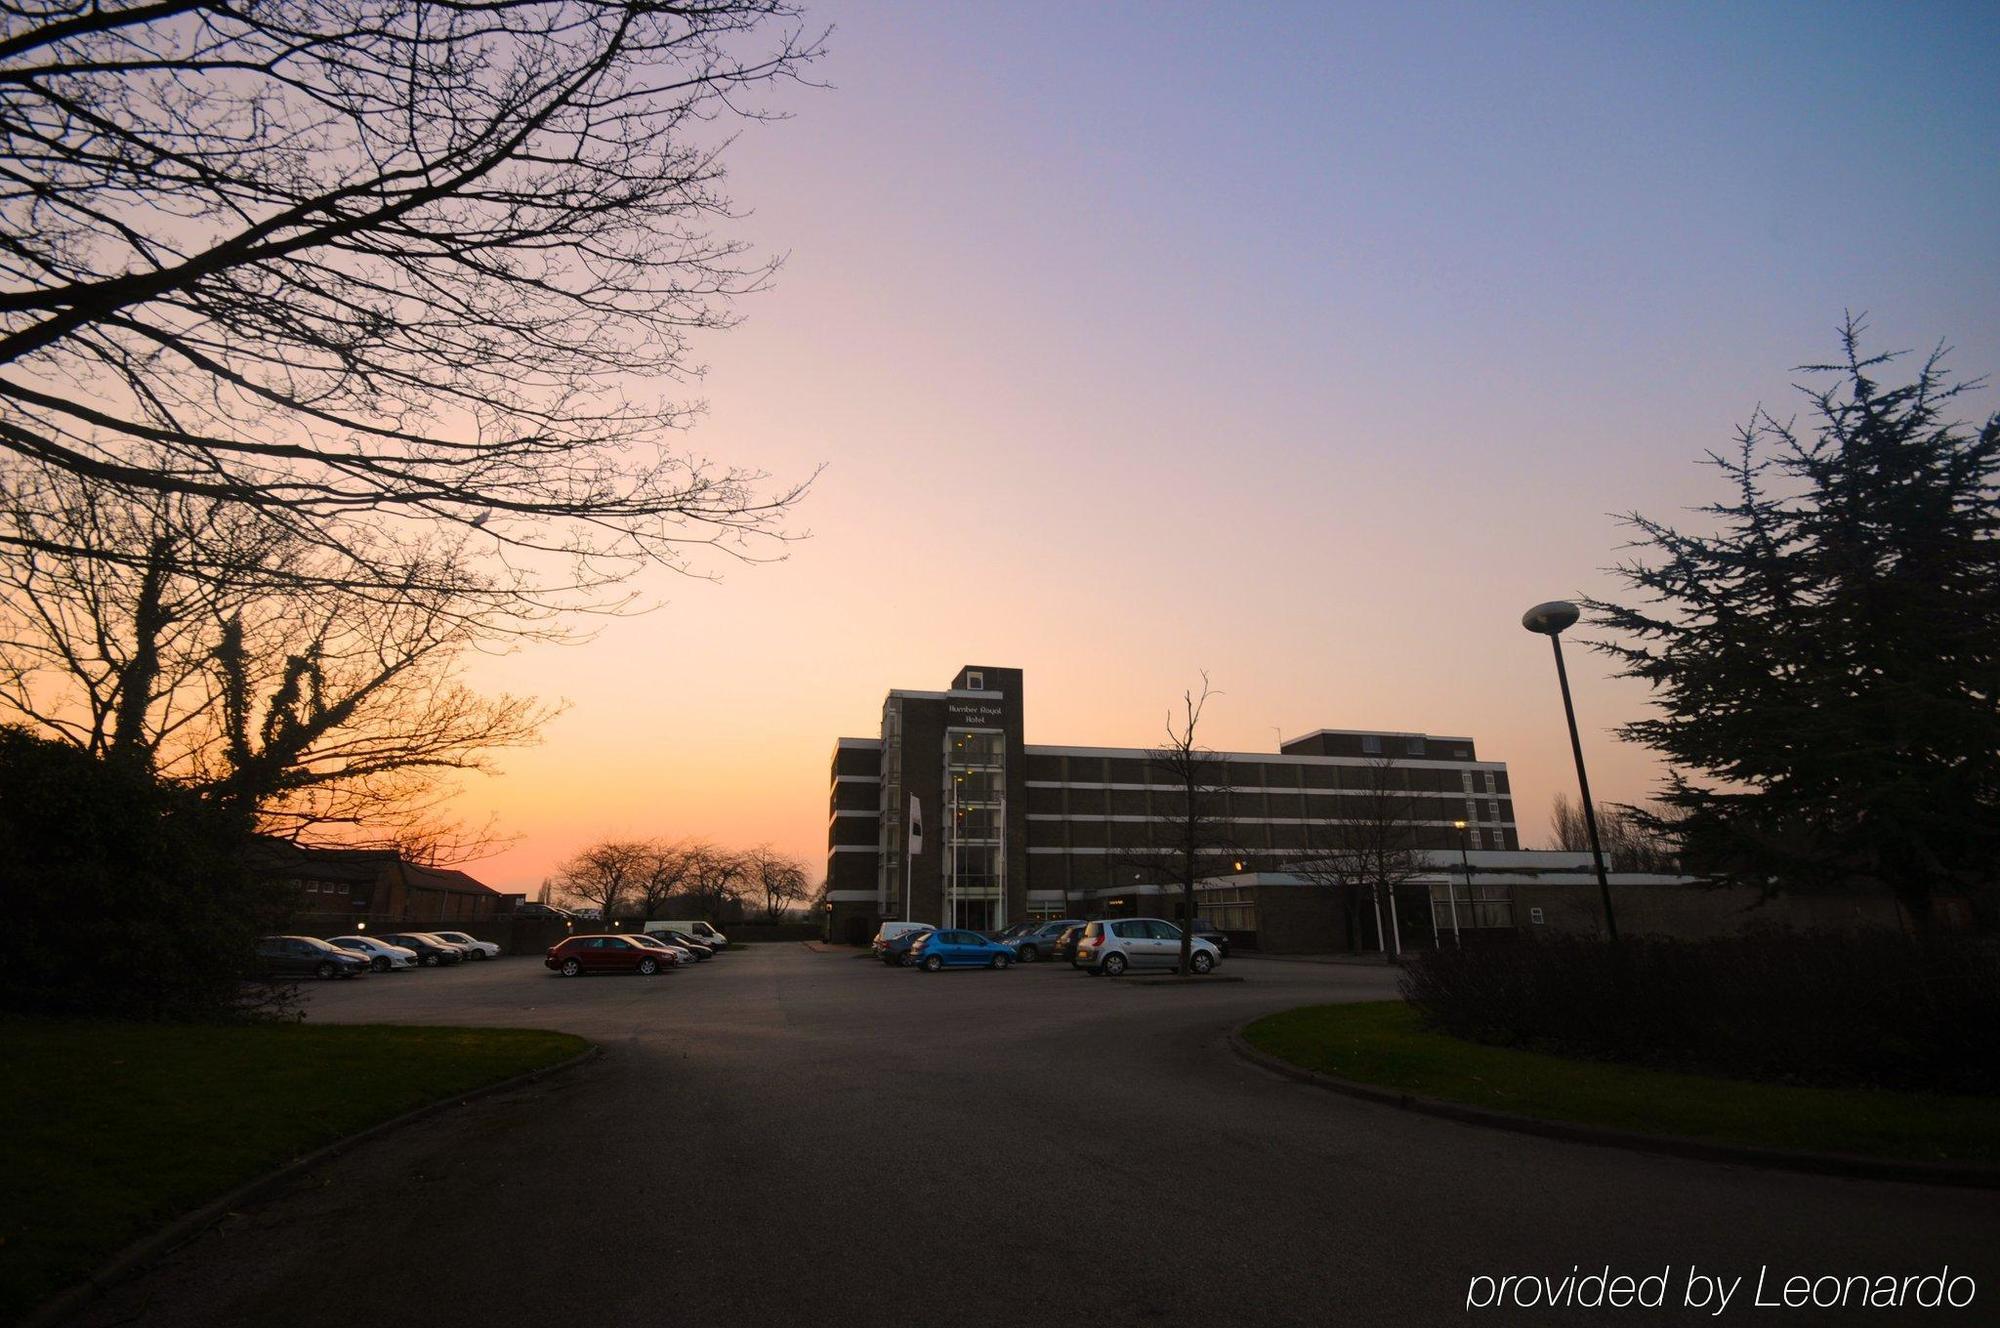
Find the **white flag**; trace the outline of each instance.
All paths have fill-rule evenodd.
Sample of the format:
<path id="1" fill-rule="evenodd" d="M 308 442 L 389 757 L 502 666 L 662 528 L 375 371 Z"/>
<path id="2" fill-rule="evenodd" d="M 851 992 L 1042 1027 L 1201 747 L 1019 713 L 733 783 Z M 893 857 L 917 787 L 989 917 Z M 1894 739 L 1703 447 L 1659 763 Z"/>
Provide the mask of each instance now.
<path id="1" fill-rule="evenodd" d="M 909 817 L 909 855 L 913 858 L 920 856 L 923 851 L 923 828 L 921 816 L 921 802 L 913 793 L 910 798 Z"/>

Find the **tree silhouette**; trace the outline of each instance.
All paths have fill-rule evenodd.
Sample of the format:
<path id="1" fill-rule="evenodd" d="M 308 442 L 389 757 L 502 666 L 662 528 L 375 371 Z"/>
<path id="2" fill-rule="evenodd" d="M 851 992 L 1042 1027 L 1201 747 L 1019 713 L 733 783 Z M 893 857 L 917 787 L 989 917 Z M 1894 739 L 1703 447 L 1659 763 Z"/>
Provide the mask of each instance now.
<path id="1" fill-rule="evenodd" d="M 2000 838 L 2000 414 L 1978 428 L 1946 419 L 1947 409 L 1978 383 L 1950 381 L 1941 346 L 1900 386 L 1877 381 L 1895 355 L 1864 355 L 1862 321 L 1851 316 L 1841 330 L 1842 359 L 1800 371 L 1836 380 L 1827 388 L 1805 388 L 1814 421 L 1809 432 L 1760 410 L 1740 432 L 1734 453 L 1707 457 L 1728 482 L 1732 496 L 1701 509 L 1716 533 L 1691 534 L 1635 513 L 1628 518 L 1643 553 L 1616 569 L 1639 598 L 1629 605 L 1588 601 L 1595 622 L 1611 633 L 1598 647 L 1652 687 L 1657 714 L 1621 731 L 1668 758 L 1664 816 L 1638 811 L 1636 820 L 1682 844 L 1690 868 L 1782 890 L 1888 889 L 1919 920 L 1941 895 L 1991 896 Z"/>

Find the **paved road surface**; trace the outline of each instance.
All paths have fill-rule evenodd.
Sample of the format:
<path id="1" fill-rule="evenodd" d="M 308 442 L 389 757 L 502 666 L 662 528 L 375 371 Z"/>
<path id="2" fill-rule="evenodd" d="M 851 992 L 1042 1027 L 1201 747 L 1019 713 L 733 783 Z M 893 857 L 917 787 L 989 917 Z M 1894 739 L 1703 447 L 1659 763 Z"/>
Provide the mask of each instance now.
<path id="1" fill-rule="evenodd" d="M 1655 1322 L 1683 1317 L 1636 1311 L 1464 1311 L 1474 1274 L 1671 1271 L 1677 1301 L 1690 1266 L 1750 1277 L 1722 1322 L 1882 1322 L 1916 1315 L 1748 1309 L 1755 1274 L 1930 1273 L 1946 1263 L 1979 1279 L 1971 1309 L 1930 1313 L 1925 1322 L 2000 1324 L 2000 1204 L 1992 1193 L 1837 1180 L 1683 1161 L 1483 1130 L 1353 1101 L 1265 1074 L 1228 1054 L 1224 1032 L 1261 1010 L 1388 995 L 1389 975 L 1369 967 L 1237 960 L 1249 983 L 1195 990 L 1100 980 L 1051 966 L 927 975 L 787 945 L 764 945 L 658 978 L 557 979 L 528 959 L 315 987 L 313 1019 L 538 1026 L 577 1031 L 606 1045 L 601 1060 L 549 1083 L 447 1112 L 340 1158 L 298 1189 L 230 1222 L 86 1314 L 90 1325 L 512 1325 L 1397 1324 Z"/>

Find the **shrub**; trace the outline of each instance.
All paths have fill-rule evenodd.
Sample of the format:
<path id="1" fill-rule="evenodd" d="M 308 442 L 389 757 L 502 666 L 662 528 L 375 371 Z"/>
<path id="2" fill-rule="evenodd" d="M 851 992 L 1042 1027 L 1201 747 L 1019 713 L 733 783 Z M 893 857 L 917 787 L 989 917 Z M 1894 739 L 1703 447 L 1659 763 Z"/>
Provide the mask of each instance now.
<path id="1" fill-rule="evenodd" d="M 0 894 L 0 1008 L 15 1011 L 155 1020 L 210 1018 L 244 1012 L 244 980 L 254 974 L 256 939 L 278 921 L 283 909 L 280 887 L 247 871 L 242 858 L 247 829 L 238 818 L 217 812 L 187 791 L 163 784 L 137 763 L 101 760 L 73 747 L 7 725 L 0 728 Z"/>
<path id="2" fill-rule="evenodd" d="M 1985 1093 L 2000 1092 L 2000 1044 L 1989 1031 L 2000 1024 L 2000 949 L 1989 939 L 1951 935 L 1912 939 L 1893 933 L 1769 932 L 1711 940 L 1628 939 L 1615 948 L 1594 940 L 1562 939 L 1426 952 L 1411 959 L 1402 989 L 1430 1027 L 1468 1040 L 1764 1080 Z"/>

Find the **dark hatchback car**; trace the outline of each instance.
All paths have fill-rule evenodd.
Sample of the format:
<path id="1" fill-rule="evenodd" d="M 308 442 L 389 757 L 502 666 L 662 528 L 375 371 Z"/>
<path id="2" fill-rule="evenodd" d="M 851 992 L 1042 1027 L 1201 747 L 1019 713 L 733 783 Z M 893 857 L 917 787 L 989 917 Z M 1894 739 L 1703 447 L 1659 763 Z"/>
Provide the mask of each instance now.
<path id="1" fill-rule="evenodd" d="M 718 952 L 718 948 L 679 931 L 670 931 L 652 933 L 669 944 L 678 946 L 692 953 L 697 961 L 708 959 Z"/>
<path id="2" fill-rule="evenodd" d="M 420 966 L 433 967 L 462 963 L 466 957 L 464 951 L 425 933 L 382 934 L 379 939 L 389 944 L 401 946 L 413 950 Z"/>
<path id="3" fill-rule="evenodd" d="M 1072 927 L 1084 925 L 1078 919 L 1059 919 L 1032 924 L 1030 929 L 1008 939 L 1015 949 L 1020 962 L 1029 963 L 1056 958 L 1055 948 L 1063 935 Z"/>
<path id="4" fill-rule="evenodd" d="M 638 943 L 628 936 L 599 934 L 569 937 L 548 950 L 545 956 L 545 966 L 569 977 L 598 972 L 632 972 L 652 976 L 671 966 L 669 960 L 657 947 Z"/>
<path id="5" fill-rule="evenodd" d="M 1210 919 L 1196 918 L 1193 931 L 1196 938 L 1214 944 L 1224 959 L 1230 956 L 1230 942 L 1228 934 L 1220 929 Z"/>
<path id="6" fill-rule="evenodd" d="M 338 977 L 351 978 L 369 970 L 368 958 L 343 950 L 317 938 L 298 936 L 271 936 L 260 939 L 257 951 L 258 963 L 265 973 L 286 976 L 313 976 L 323 979 Z"/>
<path id="7" fill-rule="evenodd" d="M 1066 959 L 1074 963 L 1076 959 L 1076 943 L 1083 939 L 1083 930 L 1089 923 L 1078 922 L 1055 939 L 1055 943 L 1049 947 L 1049 959 Z"/>
<path id="8" fill-rule="evenodd" d="M 917 942 L 930 935 L 934 928 L 925 927 L 901 933 L 883 944 L 879 957 L 884 964 L 907 967 L 913 965 L 912 948 Z"/>

